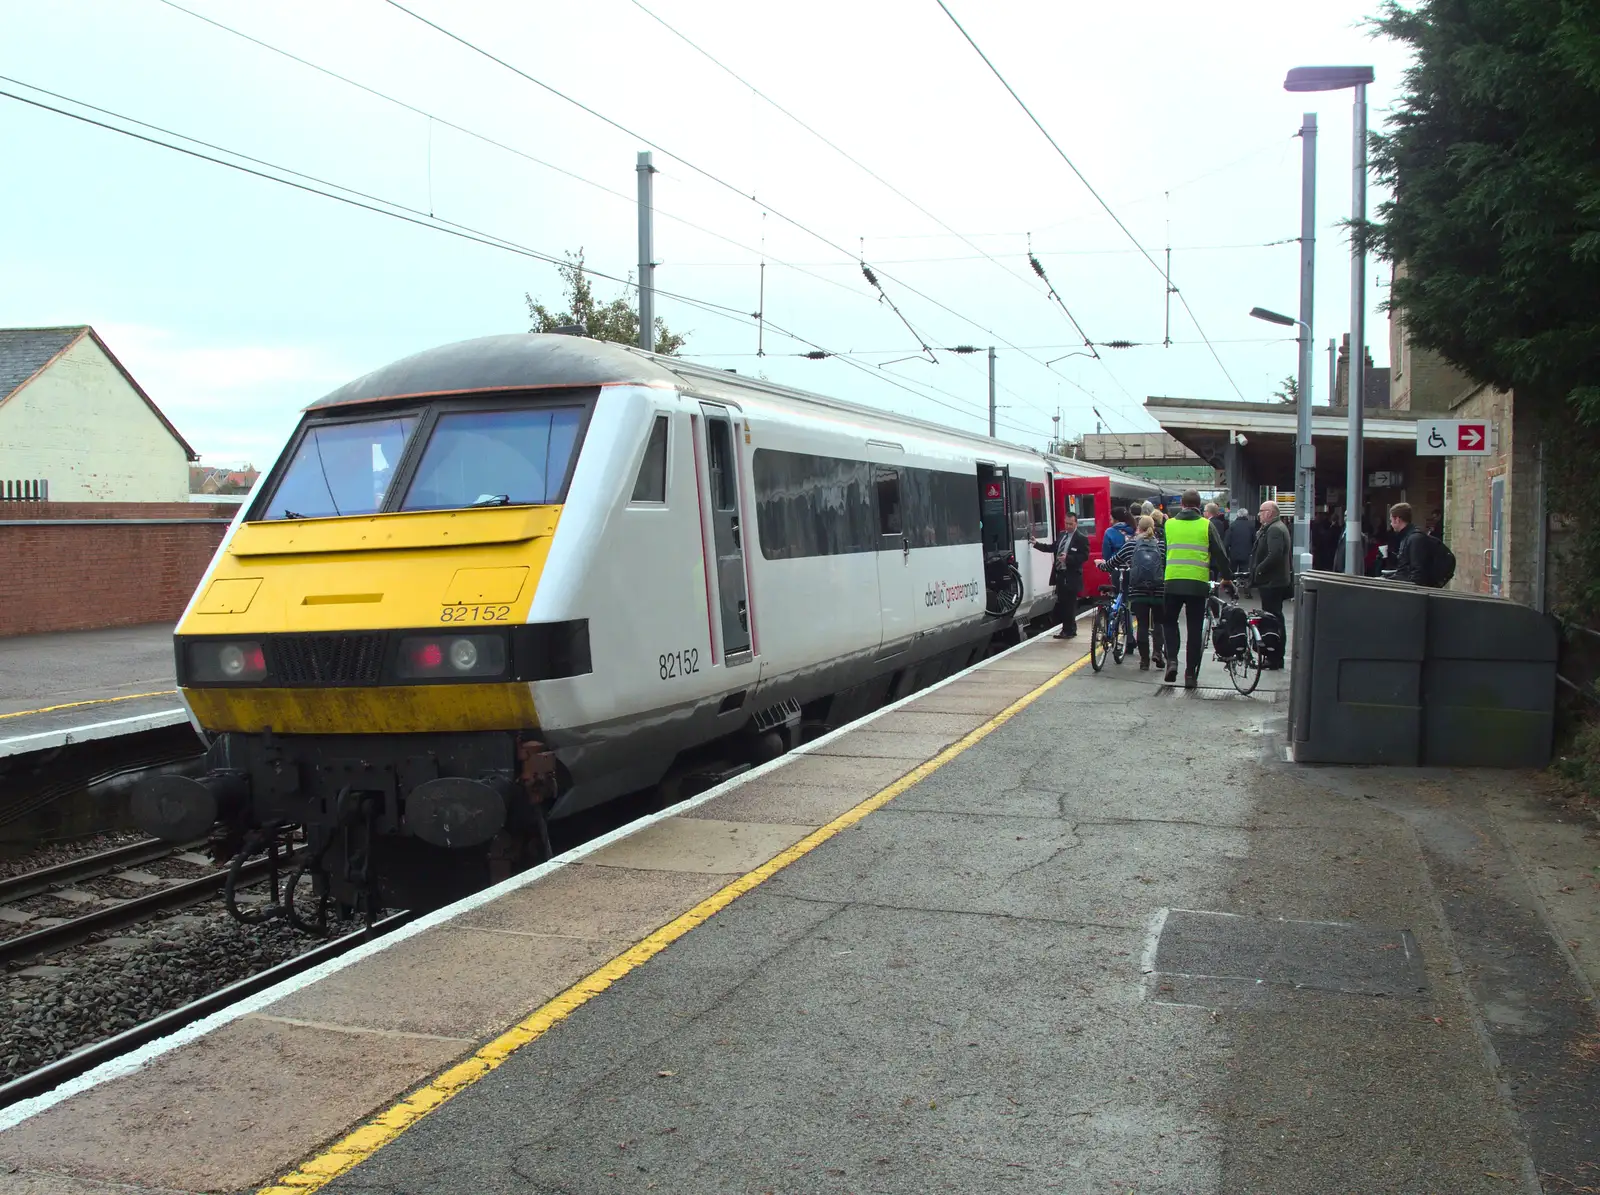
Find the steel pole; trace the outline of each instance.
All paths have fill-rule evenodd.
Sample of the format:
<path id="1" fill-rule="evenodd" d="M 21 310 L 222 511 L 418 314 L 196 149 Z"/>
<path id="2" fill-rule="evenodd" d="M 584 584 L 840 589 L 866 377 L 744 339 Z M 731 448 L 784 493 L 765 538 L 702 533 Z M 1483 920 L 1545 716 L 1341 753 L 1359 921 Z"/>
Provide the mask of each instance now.
<path id="1" fill-rule="evenodd" d="M 995 348 L 991 345 L 988 349 L 988 434 L 990 438 L 994 438 L 996 434 L 996 387 L 995 380 L 996 358 Z"/>
<path id="2" fill-rule="evenodd" d="M 1312 393 L 1313 347 L 1312 332 L 1314 277 L 1316 149 L 1317 123 L 1315 113 L 1304 113 L 1300 135 L 1302 142 L 1302 225 L 1300 243 L 1300 355 L 1298 385 L 1296 452 L 1296 490 L 1293 540 L 1296 572 L 1309 571 L 1311 566 L 1310 523 L 1315 502 L 1315 450 L 1312 437 Z"/>
<path id="3" fill-rule="evenodd" d="M 654 351 L 654 273 L 652 191 L 652 177 L 655 172 L 650 151 L 639 151 L 637 158 L 637 169 L 639 273 L 639 346 L 646 351 Z"/>
<path id="4" fill-rule="evenodd" d="M 1345 572 L 1351 576 L 1364 573 L 1364 549 L 1362 531 L 1362 511 L 1364 503 L 1363 447 L 1363 414 L 1365 370 L 1365 257 L 1359 230 L 1365 219 L 1366 195 L 1366 141 L 1367 121 L 1365 84 L 1356 84 L 1353 108 L 1352 234 L 1350 315 L 1351 333 L 1348 391 L 1349 404 L 1348 421 Z"/>

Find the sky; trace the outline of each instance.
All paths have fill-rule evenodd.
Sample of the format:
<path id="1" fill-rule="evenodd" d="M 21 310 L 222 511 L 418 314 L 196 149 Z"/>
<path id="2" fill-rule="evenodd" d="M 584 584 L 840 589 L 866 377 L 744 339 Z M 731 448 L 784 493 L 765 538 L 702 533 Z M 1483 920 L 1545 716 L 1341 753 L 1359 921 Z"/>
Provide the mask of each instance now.
<path id="1" fill-rule="evenodd" d="M 974 431 L 986 426 L 986 357 L 918 349 L 995 345 L 999 435 L 1042 447 L 1059 411 L 1061 434 L 1156 429 L 1141 405 L 1148 394 L 1266 402 L 1297 363 L 1293 332 L 1249 318 L 1253 305 L 1298 313 L 1301 113 L 1319 115 L 1314 398 L 1326 402 L 1327 342 L 1349 329 L 1352 93 L 1288 94 L 1281 87 L 1288 66 L 1324 63 L 1373 64 L 1369 124 L 1380 128 L 1407 66 L 1402 48 L 1369 34 L 1372 0 L 1217 5 L 945 0 L 1060 148 L 1064 161 L 934 0 L 813 0 L 803 7 L 691 0 L 402 0 L 252 3 L 224 0 L 0 0 L 0 139 L 10 158 L 0 202 L 0 327 L 91 323 L 208 464 L 270 463 L 307 403 L 356 376 L 429 346 L 528 329 L 525 293 L 554 306 L 564 297 L 551 259 L 582 247 L 602 300 L 621 294 L 637 266 L 636 153 L 654 154 L 657 310 L 694 360 Z M 384 209 L 381 215 L 43 110 L 17 96 L 169 140 L 259 171 Z M 1367 265 L 1368 346 L 1377 364 L 1387 364 L 1386 263 Z M 284 56 L 286 52 L 384 94 L 386 100 Z M 1073 319 L 1092 342 L 1135 341 L 1088 356 Z M 1062 303 L 1028 267 L 1031 246 Z M 1170 348 L 1163 263 L 1171 245 Z"/>

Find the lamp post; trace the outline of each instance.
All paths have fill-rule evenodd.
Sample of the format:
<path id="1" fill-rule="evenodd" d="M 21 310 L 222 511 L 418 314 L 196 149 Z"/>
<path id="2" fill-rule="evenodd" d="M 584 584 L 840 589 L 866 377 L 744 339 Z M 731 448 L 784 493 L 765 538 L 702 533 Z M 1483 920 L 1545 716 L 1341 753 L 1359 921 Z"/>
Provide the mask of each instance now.
<path id="1" fill-rule="evenodd" d="M 1359 234 L 1353 232 L 1351 270 L 1351 345 L 1348 395 L 1349 399 L 1345 550 L 1345 572 L 1360 576 L 1364 560 L 1361 517 L 1363 498 L 1363 449 L 1362 430 L 1365 372 L 1365 255 L 1359 243 Z M 1366 156 L 1366 86 L 1375 80 L 1371 66 L 1315 66 L 1292 68 L 1288 73 L 1283 87 L 1290 92 L 1306 92 L 1354 89 L 1353 118 L 1352 213 L 1353 223 L 1358 227 L 1365 222 L 1367 161 Z"/>
<path id="2" fill-rule="evenodd" d="M 1315 454 L 1311 431 L 1311 399 L 1310 386 L 1312 345 L 1310 325 L 1305 321 L 1256 306 L 1250 312 L 1251 317 L 1282 326 L 1298 326 L 1301 334 L 1299 339 L 1300 355 L 1297 389 L 1297 414 L 1295 498 L 1295 521 L 1293 525 L 1293 551 L 1295 572 L 1305 572 L 1310 570 L 1309 522 L 1315 494 Z"/>

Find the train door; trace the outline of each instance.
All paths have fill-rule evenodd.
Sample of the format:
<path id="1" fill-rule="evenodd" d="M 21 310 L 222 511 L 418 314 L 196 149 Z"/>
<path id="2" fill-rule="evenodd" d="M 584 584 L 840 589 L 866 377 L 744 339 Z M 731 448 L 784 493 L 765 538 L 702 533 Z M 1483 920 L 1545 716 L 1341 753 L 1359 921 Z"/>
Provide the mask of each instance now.
<path id="1" fill-rule="evenodd" d="M 1110 476 L 1061 478 L 1056 479 L 1057 515 L 1059 520 L 1069 511 L 1078 515 L 1080 531 L 1089 539 L 1089 561 L 1084 570 L 1083 596 L 1092 597 L 1098 595 L 1101 586 L 1110 583 L 1107 575 L 1092 562 L 1100 557 L 1105 529 L 1111 524 Z"/>
<path id="2" fill-rule="evenodd" d="M 1046 494 L 1050 491 L 1051 484 L 1047 475 L 1046 483 L 1032 482 L 1027 483 L 1028 502 L 1027 507 L 1029 538 L 1034 541 L 1055 543 L 1048 517 Z M 1049 577 L 1053 564 L 1053 556 L 1026 549 L 1019 560 L 1028 589 L 1029 596 L 1045 593 L 1049 588 Z"/>
<path id="3" fill-rule="evenodd" d="M 713 592 L 709 595 L 720 625 L 723 664 L 736 665 L 750 660 L 752 643 L 752 623 L 743 539 L 745 522 L 741 518 L 741 487 L 739 483 L 739 458 L 734 420 L 728 408 L 701 403 L 704 418 L 703 447 L 707 461 L 708 509 L 714 564 L 708 583 Z"/>
<path id="4" fill-rule="evenodd" d="M 1013 552 L 1011 519 L 1008 504 L 1009 469 L 984 463 L 978 463 L 977 478 L 979 488 L 981 540 L 986 565 L 996 560 L 1003 560 Z"/>
<path id="5" fill-rule="evenodd" d="M 914 574 L 910 566 L 910 539 L 905 520 L 903 474 L 898 468 L 874 464 L 873 469 L 874 499 L 878 524 L 879 540 L 876 556 L 881 624 L 880 646 L 884 654 L 895 654 L 906 649 L 915 633 Z"/>

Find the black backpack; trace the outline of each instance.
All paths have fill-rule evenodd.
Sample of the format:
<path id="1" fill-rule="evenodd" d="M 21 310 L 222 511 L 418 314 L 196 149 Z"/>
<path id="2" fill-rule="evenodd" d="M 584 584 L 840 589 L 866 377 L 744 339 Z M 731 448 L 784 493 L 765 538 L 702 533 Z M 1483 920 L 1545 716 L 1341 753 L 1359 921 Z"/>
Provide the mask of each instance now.
<path id="1" fill-rule="evenodd" d="M 1153 539 L 1135 540 L 1131 555 L 1129 579 L 1133 586 L 1144 588 L 1160 588 L 1164 585 L 1165 575 L 1164 560 L 1159 543 Z"/>
<path id="2" fill-rule="evenodd" d="M 1454 554 L 1442 540 L 1423 534 L 1421 549 L 1421 574 L 1416 583 L 1427 587 L 1444 588 L 1454 576 L 1456 565 Z"/>

